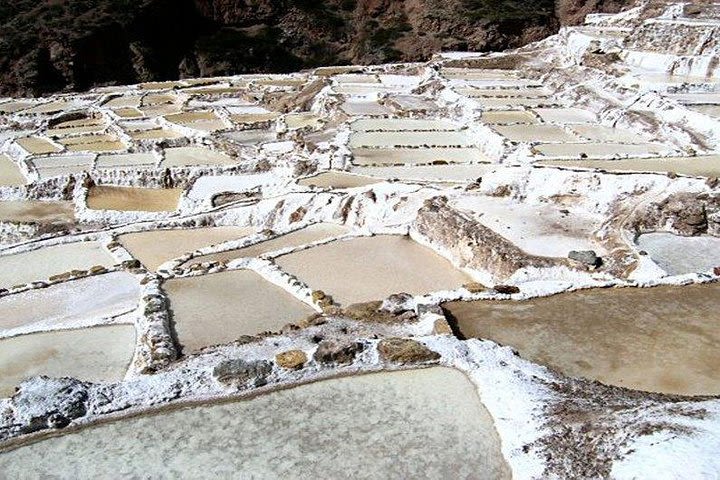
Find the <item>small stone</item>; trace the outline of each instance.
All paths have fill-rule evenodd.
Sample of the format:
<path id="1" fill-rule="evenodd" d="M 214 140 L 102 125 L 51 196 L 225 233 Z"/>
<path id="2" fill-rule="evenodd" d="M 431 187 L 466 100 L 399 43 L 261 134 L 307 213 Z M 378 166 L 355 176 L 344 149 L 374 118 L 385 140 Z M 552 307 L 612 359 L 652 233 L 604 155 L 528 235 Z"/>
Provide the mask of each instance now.
<path id="1" fill-rule="evenodd" d="M 294 370 L 298 370 L 302 368 L 307 361 L 307 357 L 305 353 L 301 350 L 290 350 L 276 355 L 275 359 L 278 365 L 285 369 Z"/>
<path id="2" fill-rule="evenodd" d="M 388 338 L 380 341 L 377 348 L 381 359 L 386 361 L 404 364 L 411 363 L 422 363 L 436 360 L 441 357 L 438 353 L 431 350 L 424 345 L 414 340 L 399 338 Z"/>
<path id="3" fill-rule="evenodd" d="M 380 308 L 382 310 L 394 314 L 398 314 L 410 310 L 414 310 L 412 303 L 413 301 L 413 296 L 407 293 L 398 293 L 391 295 L 386 299 L 383 302 Z"/>
<path id="4" fill-rule="evenodd" d="M 49 416 L 47 423 L 50 428 L 60 429 L 65 427 L 70 424 L 70 419 L 59 413 L 56 413 Z"/>
<path id="5" fill-rule="evenodd" d="M 507 285 L 497 285 L 493 288 L 497 293 L 504 294 L 515 294 L 520 292 L 520 290 L 517 286 Z"/>
<path id="6" fill-rule="evenodd" d="M 299 222 L 303 219 L 307 212 L 306 208 L 301 206 L 298 209 L 291 213 L 289 220 L 289 223 L 295 223 Z"/>
<path id="7" fill-rule="evenodd" d="M 317 303 L 318 302 L 326 298 L 326 294 L 321 290 L 313 290 L 312 293 L 312 297 L 313 301 Z"/>
<path id="8" fill-rule="evenodd" d="M 442 316 L 444 315 L 442 309 L 439 305 L 433 304 L 418 304 L 416 307 L 416 312 L 418 316 L 428 313 L 434 314 Z"/>
<path id="9" fill-rule="evenodd" d="M 446 319 L 442 318 L 435 319 L 433 330 L 433 334 L 438 335 L 452 335 L 453 333 L 451 328 L 449 324 Z"/>
<path id="10" fill-rule="evenodd" d="M 103 266 L 99 265 L 95 265 L 89 269 L 90 274 L 98 274 L 107 272 L 107 268 Z"/>
<path id="11" fill-rule="evenodd" d="M 218 382 L 226 386 L 237 388 L 245 386 L 260 386 L 267 383 L 267 376 L 272 372 L 272 365 L 266 361 L 248 361 L 240 359 L 232 359 L 223 361 L 214 368 L 213 375 Z"/>
<path id="12" fill-rule="evenodd" d="M 713 272 L 715 274 L 713 275 L 720 276 L 720 266 L 717 266 L 713 268 Z"/>
<path id="13" fill-rule="evenodd" d="M 138 268 L 142 267 L 140 261 L 136 259 L 131 259 L 133 260 L 128 260 L 124 261 L 121 263 L 121 267 L 129 269 L 134 268 Z"/>
<path id="14" fill-rule="evenodd" d="M 324 364 L 349 364 L 353 362 L 356 355 L 364 349 L 364 345 L 359 342 L 342 343 L 335 340 L 321 340 L 317 349 L 312 357 L 319 363 Z"/>
<path id="15" fill-rule="evenodd" d="M 478 293 L 480 293 L 488 289 L 487 288 L 486 286 L 480 283 L 476 282 L 470 282 L 463 285 L 463 287 L 469 292 L 473 294 Z"/>
<path id="16" fill-rule="evenodd" d="M 585 251 L 569 251 L 568 258 L 575 261 L 591 266 L 599 266 L 602 262 L 601 258 L 597 256 L 595 251 L 591 250 Z"/>

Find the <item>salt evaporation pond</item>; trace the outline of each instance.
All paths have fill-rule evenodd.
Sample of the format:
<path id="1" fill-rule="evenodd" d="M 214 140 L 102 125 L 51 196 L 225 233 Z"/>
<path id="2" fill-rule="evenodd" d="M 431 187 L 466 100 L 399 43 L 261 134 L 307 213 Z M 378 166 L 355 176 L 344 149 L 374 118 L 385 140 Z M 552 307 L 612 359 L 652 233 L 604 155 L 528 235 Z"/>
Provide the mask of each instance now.
<path id="1" fill-rule="evenodd" d="M 651 259 L 670 275 L 678 275 L 688 273 L 712 271 L 714 267 L 720 267 L 720 238 L 708 236 L 687 237 L 661 232 L 640 235 L 637 239 L 637 244 L 640 249 L 645 251 L 650 255 Z"/>
<path id="2" fill-rule="evenodd" d="M 0 221 L 28 223 L 54 224 L 73 223 L 75 220 L 73 203 L 64 201 L 48 201 L 21 200 L 17 201 L 0 201 Z"/>
<path id="3" fill-rule="evenodd" d="M 165 158 L 162 163 L 162 167 L 182 167 L 198 165 L 231 165 L 238 162 L 224 153 L 200 147 L 174 147 L 165 149 Z"/>
<path id="4" fill-rule="evenodd" d="M 34 477 L 81 478 L 337 478 L 358 477 L 371 479 L 406 478 L 444 479 L 449 478 L 481 478 L 489 480 L 511 478 L 511 472 L 502 455 L 500 442 L 491 417 L 478 398 L 475 387 L 462 372 L 448 368 L 436 367 L 430 369 L 377 373 L 326 380 L 266 394 L 247 400 L 218 405 L 195 407 L 122 420 L 39 442 L 0 454 L 0 470 L 10 477 L 28 475 Z"/>
<path id="5" fill-rule="evenodd" d="M 337 241 L 282 256 L 276 259 L 276 263 L 283 269 L 295 275 L 314 289 L 319 289 L 333 296 L 336 301 L 344 305 L 368 301 L 381 300 L 394 293 L 404 292 L 414 294 L 421 294 L 439 290 L 454 289 L 471 280 L 469 276 L 454 268 L 451 263 L 431 250 L 404 236 L 374 236 Z"/>
<path id="6" fill-rule="evenodd" d="M 105 274 L 92 276 L 1 297 L 0 302 L 0 311 L 4 313 L 0 318 L 0 330 L 9 329 L 27 325 L 42 325 L 48 327 L 66 325 L 72 322 L 85 321 L 118 315 L 136 308 L 140 295 L 139 283 L 136 277 L 126 272 L 112 272 Z"/>
<path id="7" fill-rule="evenodd" d="M 58 377 L 68 376 L 88 381 L 121 381 L 132 359 L 135 343 L 135 328 L 131 325 L 111 325 L 75 330 L 68 330 L 24 335 L 0 340 L 0 397 L 10 397 L 20 382 L 32 376 L 43 375 Z M 4 467 L 0 467 L 0 471 L 8 473 Z"/>
<path id="8" fill-rule="evenodd" d="M 381 182 L 382 180 L 361 175 L 349 174 L 345 172 L 337 171 L 328 171 L 309 177 L 298 180 L 297 184 L 304 186 L 315 186 L 321 188 L 331 188 L 340 189 L 361 187 Z"/>
<path id="9" fill-rule="evenodd" d="M 353 168 L 353 172 L 360 174 L 388 180 L 396 179 L 406 181 L 415 181 L 445 183 L 468 183 L 476 180 L 497 167 L 496 165 L 488 164 L 451 164 L 447 165 L 420 165 L 398 166 L 374 167 L 357 167 Z"/>
<path id="10" fill-rule="evenodd" d="M 717 348 L 720 337 L 720 331 L 717 327 L 720 304 L 720 284 L 646 288 L 594 289 L 523 301 L 493 301 L 453 302 L 444 304 L 464 336 L 488 339 L 517 349 L 522 357 L 556 369 L 567 375 L 597 380 L 607 384 L 642 390 L 685 395 L 720 394 L 720 352 Z"/>
<path id="11" fill-rule="evenodd" d="M 289 323 L 295 323 L 313 313 L 314 309 L 296 299 L 279 287 L 268 282 L 251 270 L 237 270 L 185 278 L 170 279 L 162 285 L 169 298 L 175 332 L 185 354 L 196 351 L 204 347 L 231 342 L 244 335 L 253 335 L 266 331 L 277 331 Z"/>
<path id="12" fill-rule="evenodd" d="M 609 160 L 571 160 L 543 161 L 537 164 L 548 166 L 575 168 L 590 168 L 611 171 L 652 172 L 673 172 L 684 175 L 714 177 L 720 176 L 720 155 L 711 155 L 707 156 L 685 157 L 645 158 L 636 158 Z"/>
<path id="13" fill-rule="evenodd" d="M 266 253 L 272 252 L 288 248 L 301 246 L 325 239 L 339 236 L 347 233 L 348 229 L 342 226 L 328 223 L 318 223 L 271 239 L 242 248 L 196 257 L 183 264 L 186 266 L 192 263 L 229 261 L 237 258 L 246 257 L 258 257 Z"/>
<path id="14" fill-rule="evenodd" d="M 156 270 L 159 266 L 167 261 L 198 249 L 212 245 L 240 238 L 256 231 L 250 227 L 241 227 L 230 226 L 226 227 L 213 227 L 190 229 L 177 229 L 146 231 L 121 235 L 118 239 L 127 250 L 150 270 Z"/>
<path id="15" fill-rule="evenodd" d="M 88 208 L 98 210 L 135 211 L 160 212 L 172 211 L 176 210 L 181 195 L 183 190 L 178 188 L 164 189 L 129 187 L 107 186 L 94 186 L 88 191 L 87 202 Z"/>
<path id="16" fill-rule="evenodd" d="M 0 154 L 0 186 L 21 186 L 26 184 L 26 180 L 19 168 L 10 158 L 4 155 Z"/>
<path id="17" fill-rule="evenodd" d="M 77 242 L 46 247 L 30 251 L 9 255 L 0 256 L 0 288 L 7 288 L 17 285 L 39 280 L 45 280 L 52 276 L 78 269 L 85 270 L 97 265 L 108 267 L 118 263 L 99 242 Z"/>

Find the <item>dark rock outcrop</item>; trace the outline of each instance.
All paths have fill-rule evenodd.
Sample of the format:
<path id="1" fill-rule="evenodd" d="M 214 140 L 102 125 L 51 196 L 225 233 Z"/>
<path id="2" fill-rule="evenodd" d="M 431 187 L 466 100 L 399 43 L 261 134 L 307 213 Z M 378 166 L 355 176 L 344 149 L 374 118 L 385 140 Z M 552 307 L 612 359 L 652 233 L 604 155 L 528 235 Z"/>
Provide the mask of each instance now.
<path id="1" fill-rule="evenodd" d="M 355 63 L 368 64 L 401 61 L 420 61 L 440 50 L 464 50 L 487 51 L 521 46 L 556 32 L 560 25 L 580 22 L 586 13 L 594 11 L 617 11 L 632 0 L 440 0 L 326 0 L 322 1 L 250 0 L 102 0 L 90 2 L 67 0 L 17 0 L 0 4 L 0 95 L 35 95 L 67 89 L 81 90 L 104 84 L 126 84 L 145 81 L 259 72 L 288 72 L 314 66 Z"/>

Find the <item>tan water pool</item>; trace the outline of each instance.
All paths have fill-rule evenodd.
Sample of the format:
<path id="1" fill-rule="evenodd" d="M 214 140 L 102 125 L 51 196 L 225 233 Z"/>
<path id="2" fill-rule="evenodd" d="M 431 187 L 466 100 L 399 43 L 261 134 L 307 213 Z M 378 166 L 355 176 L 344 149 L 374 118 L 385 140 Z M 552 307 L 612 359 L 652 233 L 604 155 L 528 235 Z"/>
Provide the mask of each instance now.
<path id="1" fill-rule="evenodd" d="M 342 235 L 348 232 L 348 229 L 342 226 L 328 223 L 319 223 L 253 245 L 239 249 L 196 257 L 186 263 L 186 266 L 193 263 L 223 261 L 229 261 L 237 258 L 246 257 L 257 257 L 266 253 L 292 247 L 296 247 L 325 239 Z"/>
<path id="2" fill-rule="evenodd" d="M 480 337 L 516 348 L 522 356 L 532 361 L 555 368 L 568 375 L 598 380 L 604 383 L 642 390 L 679 394 L 720 394 L 720 351 L 716 348 L 720 337 L 718 309 L 720 305 L 720 284 L 680 287 L 595 289 L 524 301 L 495 301 L 453 302 L 443 305 L 454 317 L 460 331 L 465 337 Z"/>
<path id="3" fill-rule="evenodd" d="M 0 397 L 8 397 L 12 395 L 16 386 L 23 380 L 32 376 L 41 375 L 60 377 L 70 376 L 87 381 L 121 381 L 132 359 L 135 343 L 135 328 L 131 325 L 113 325 L 74 330 L 31 334 L 0 340 Z M 3 466 L 0 470 L 8 472 Z"/>
<path id="4" fill-rule="evenodd" d="M 0 221 L 15 222 L 40 223 L 56 224 L 65 223 L 72 223 L 75 221 L 74 206 L 72 202 L 59 201 L 46 201 L 23 200 L 21 201 L 0 201 Z"/>
<path id="5" fill-rule="evenodd" d="M 119 240 L 132 255 L 139 260 L 150 270 L 156 270 L 162 263 L 200 248 L 239 238 L 254 233 L 256 229 L 249 227 L 241 227 L 229 226 L 227 227 L 215 227 L 188 229 L 173 229 L 148 231 L 125 234 L 120 236 Z"/>
<path id="6" fill-rule="evenodd" d="M 11 159 L 4 155 L 0 154 L 0 186 L 20 186 L 26 184 L 26 180 L 19 168 Z"/>
<path id="7" fill-rule="evenodd" d="M 573 168 L 588 168 L 601 169 L 609 171 L 661 172 L 673 172 L 686 175 L 716 177 L 720 176 L 720 155 L 711 155 L 707 156 L 687 157 L 641 158 L 609 160 L 563 160 L 538 162 L 542 165 Z"/>
<path id="8" fill-rule="evenodd" d="M 108 186 L 100 185 L 90 188 L 87 198 L 88 208 L 97 210 L 140 211 L 155 212 L 172 211 L 176 210 L 179 200 L 183 190 L 178 188 L 166 189 Z"/>
<path id="9" fill-rule="evenodd" d="M 456 146 L 467 147 L 473 145 L 473 140 L 466 132 L 458 131 L 430 131 L 426 132 L 410 131 L 382 131 L 380 132 L 354 132 L 350 138 L 349 145 L 351 148 L 366 147 L 375 147 L 390 148 L 398 146 L 404 146 L 419 147 L 423 146 L 432 147 L 441 147 Z"/>
<path id="10" fill-rule="evenodd" d="M 10 476 L 26 474 L 36 477 L 51 475 L 57 478 L 91 478 L 121 477 L 128 478 L 248 478 L 259 479 L 296 478 L 321 478 L 336 479 L 361 476 L 370 479 L 407 478 L 440 479 L 457 478 L 494 480 L 511 478 L 511 473 L 502 455 L 500 442 L 491 417 L 478 398 L 474 385 L 460 371 L 439 367 L 429 369 L 378 373 L 326 380 L 266 394 L 248 400 L 218 405 L 196 407 L 123 420 L 90 428 L 0 454 L 0 468 Z"/>
<path id="11" fill-rule="evenodd" d="M 584 156 L 590 157 L 633 156 L 649 156 L 655 154 L 667 154 L 672 152 L 672 148 L 659 144 L 628 144 L 606 143 L 553 143 L 538 145 L 534 148 L 543 155 L 549 157 L 573 157 L 578 158 Z"/>
<path id="12" fill-rule="evenodd" d="M 171 279 L 164 283 L 163 288 L 169 296 L 174 328 L 179 342 L 186 354 L 208 346 L 231 342 L 243 335 L 253 335 L 266 331 L 277 331 L 289 323 L 295 323 L 314 312 L 312 308 L 298 300 L 280 288 L 266 281 L 255 272 L 248 270 L 236 270 L 194 277 Z"/>
<path id="13" fill-rule="evenodd" d="M 385 165 L 408 164 L 430 164 L 439 162 L 452 163 L 476 163 L 490 161 L 478 148 L 352 148 L 354 165 Z"/>
<path id="14" fill-rule="evenodd" d="M 404 236 L 373 236 L 333 242 L 279 257 L 275 261 L 281 268 L 297 276 L 312 288 L 322 290 L 344 305 L 383 299 L 392 294 L 401 292 L 420 294 L 447 289 L 454 289 L 471 280 L 467 275 L 454 268 L 451 263 L 431 250 Z"/>
<path id="15" fill-rule="evenodd" d="M 17 144 L 19 145 L 30 154 L 42 154 L 55 153 L 61 151 L 62 149 L 48 139 L 41 137 L 31 136 L 18 139 Z"/>

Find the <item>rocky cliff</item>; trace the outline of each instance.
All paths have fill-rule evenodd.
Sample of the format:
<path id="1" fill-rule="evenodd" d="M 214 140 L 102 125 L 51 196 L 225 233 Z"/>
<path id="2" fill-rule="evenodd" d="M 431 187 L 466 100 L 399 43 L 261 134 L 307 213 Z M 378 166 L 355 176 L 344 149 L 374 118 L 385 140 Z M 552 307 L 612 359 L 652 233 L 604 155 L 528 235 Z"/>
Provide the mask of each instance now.
<path id="1" fill-rule="evenodd" d="M 0 95 L 33 95 L 62 90 L 82 90 L 99 85 L 253 72 L 286 72 L 319 65 L 356 63 L 360 64 L 422 60 L 441 49 L 485 51 L 516 47 L 552 34 L 563 24 L 577 23 L 590 11 L 617 11 L 633 0 L 311 0 L 18 0 L 0 4 Z"/>

